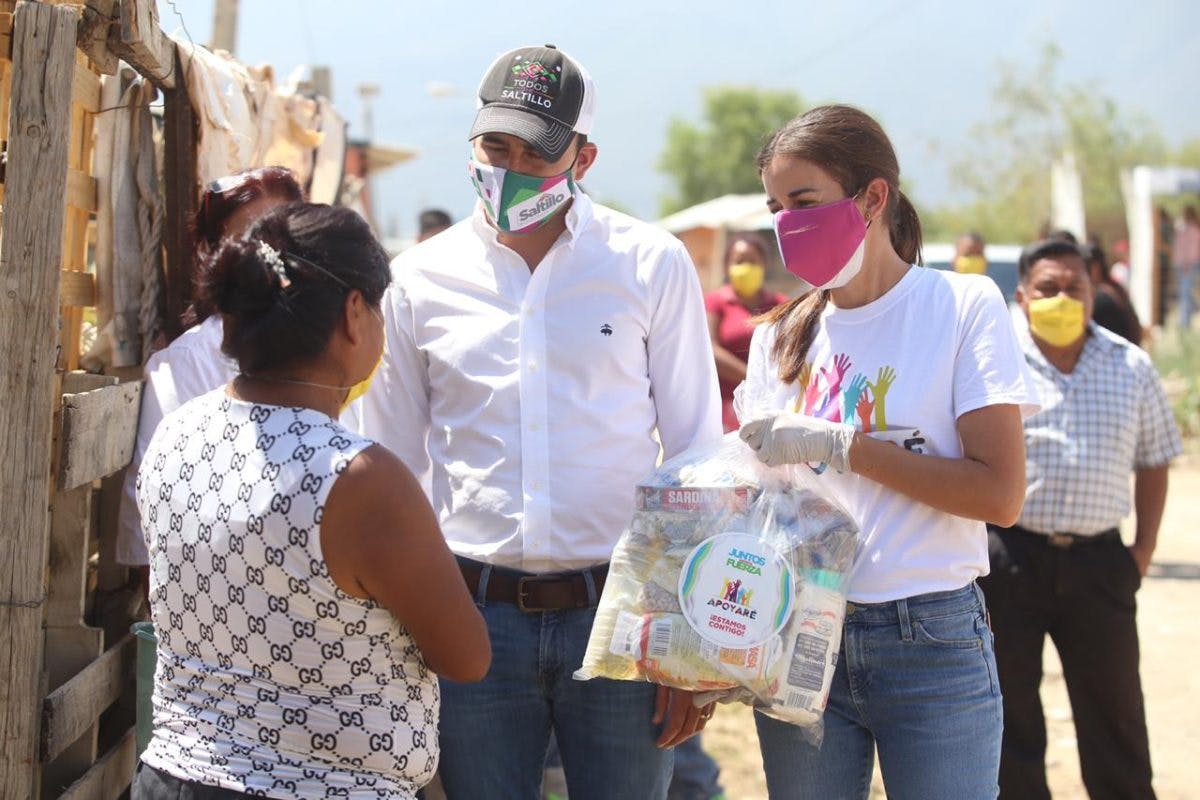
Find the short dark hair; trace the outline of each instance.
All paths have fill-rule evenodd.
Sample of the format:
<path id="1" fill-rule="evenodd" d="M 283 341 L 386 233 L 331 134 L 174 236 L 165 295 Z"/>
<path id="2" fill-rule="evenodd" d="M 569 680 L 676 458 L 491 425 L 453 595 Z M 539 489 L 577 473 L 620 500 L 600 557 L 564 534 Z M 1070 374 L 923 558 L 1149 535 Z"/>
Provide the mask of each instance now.
<path id="1" fill-rule="evenodd" d="M 751 231 L 744 231 L 731 235 L 725 251 L 724 265 L 729 267 L 729 260 L 735 246 L 739 243 L 743 243 L 759 252 L 764 265 L 769 261 L 770 252 L 764 239 L 758 233 Z"/>
<path id="2" fill-rule="evenodd" d="M 1055 240 L 1063 240 L 1074 244 L 1078 244 L 1078 239 L 1074 233 L 1064 228 L 1049 231 L 1046 235 L 1046 239 Z"/>
<path id="3" fill-rule="evenodd" d="M 1024 248 L 1020 255 L 1018 262 L 1019 277 L 1023 281 L 1027 278 L 1034 264 L 1045 258 L 1058 258 L 1064 256 L 1075 256 L 1084 261 L 1086 268 L 1086 258 L 1078 245 L 1065 239 L 1047 238 L 1033 243 Z"/>
<path id="4" fill-rule="evenodd" d="M 453 223 L 452 219 L 448 213 L 440 209 L 426 209 L 419 214 L 418 221 L 419 233 L 426 233 L 450 227 Z"/>
<path id="5" fill-rule="evenodd" d="M 368 304 L 377 308 L 391 279 L 388 254 L 374 237 L 367 222 L 351 209 L 320 204 L 294 203 L 274 209 L 256 222 L 243 237 L 223 240 L 218 250 L 203 262 L 196 285 L 201 297 L 224 316 L 225 327 L 222 351 L 237 361 L 242 371 L 251 374 L 269 368 L 282 368 L 312 360 L 324 350 L 343 311 L 345 298 L 351 289 L 359 290 Z"/>

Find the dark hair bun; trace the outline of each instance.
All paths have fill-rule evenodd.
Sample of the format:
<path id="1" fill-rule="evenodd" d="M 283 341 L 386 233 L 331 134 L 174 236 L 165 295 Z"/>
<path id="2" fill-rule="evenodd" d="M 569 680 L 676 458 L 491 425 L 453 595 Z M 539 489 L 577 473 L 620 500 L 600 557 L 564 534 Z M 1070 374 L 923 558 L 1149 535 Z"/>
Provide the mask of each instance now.
<path id="1" fill-rule="evenodd" d="M 243 371 L 256 373 L 265 367 L 282 368 L 290 364 L 311 359 L 323 351 L 343 311 L 346 294 L 357 289 L 369 304 L 377 307 L 390 280 L 387 254 L 375 239 L 366 222 L 353 210 L 322 205 L 296 203 L 276 208 L 256 222 L 243 238 L 227 239 L 202 265 L 196 283 L 200 299 L 222 314 L 225 323 L 224 352 L 238 361 Z"/>
<path id="2" fill-rule="evenodd" d="M 204 299 L 220 313 L 237 317 L 252 317 L 269 311 L 279 303 L 284 281 L 264 254 L 264 244 L 280 254 L 288 250 L 286 227 L 278 217 L 263 220 L 261 225 L 256 227 L 254 239 L 245 236 L 224 241 L 202 267 L 199 288 Z"/>

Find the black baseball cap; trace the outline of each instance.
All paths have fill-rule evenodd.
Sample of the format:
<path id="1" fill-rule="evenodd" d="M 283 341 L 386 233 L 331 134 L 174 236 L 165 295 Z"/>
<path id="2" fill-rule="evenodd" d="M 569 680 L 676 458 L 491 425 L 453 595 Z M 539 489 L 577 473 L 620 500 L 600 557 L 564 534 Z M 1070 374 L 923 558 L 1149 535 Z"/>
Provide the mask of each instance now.
<path id="1" fill-rule="evenodd" d="M 586 70 L 562 51 L 550 44 L 543 46 L 529 46 L 518 48 L 499 57 L 485 73 L 478 92 L 480 106 L 469 136 L 469 141 L 487 133 L 503 133 L 516 136 L 529 143 L 550 161 L 560 160 L 576 134 L 589 134 L 594 120 L 595 108 L 595 87 Z"/>

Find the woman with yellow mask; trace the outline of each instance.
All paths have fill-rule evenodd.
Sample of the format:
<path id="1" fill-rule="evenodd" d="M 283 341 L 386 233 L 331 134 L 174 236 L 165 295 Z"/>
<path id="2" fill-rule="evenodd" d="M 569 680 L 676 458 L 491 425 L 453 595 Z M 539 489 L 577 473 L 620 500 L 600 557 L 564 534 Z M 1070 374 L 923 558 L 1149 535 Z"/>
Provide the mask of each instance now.
<path id="1" fill-rule="evenodd" d="M 722 399 L 723 428 L 727 432 L 738 429 L 738 421 L 733 410 L 733 390 L 745 379 L 748 353 L 754 328 L 752 318 L 788 301 L 784 294 L 763 289 L 768 250 L 762 238 L 753 233 L 739 233 L 732 238 L 727 248 L 724 261 L 727 280 L 726 284 L 708 293 L 705 302 Z"/>

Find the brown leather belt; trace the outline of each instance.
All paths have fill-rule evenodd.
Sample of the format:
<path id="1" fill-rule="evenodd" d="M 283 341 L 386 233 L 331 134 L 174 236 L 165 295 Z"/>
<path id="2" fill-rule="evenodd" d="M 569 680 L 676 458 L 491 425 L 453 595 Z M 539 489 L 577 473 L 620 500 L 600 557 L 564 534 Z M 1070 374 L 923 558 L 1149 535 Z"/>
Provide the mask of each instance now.
<path id="1" fill-rule="evenodd" d="M 1108 529 L 1095 534 L 1082 534 L 1067 532 L 1047 532 L 1035 531 L 1017 526 L 1013 526 L 1010 530 L 1026 535 L 1039 537 L 1052 547 L 1059 549 L 1069 549 L 1073 547 L 1090 545 L 1115 539 L 1120 541 L 1120 534 L 1119 529 L 1115 528 Z"/>
<path id="2" fill-rule="evenodd" d="M 531 574 L 491 567 L 486 583 L 485 597 L 488 601 L 511 603 L 526 612 L 534 612 L 589 608 L 597 605 L 607 576 L 608 564 L 602 564 L 584 570 L 559 573 Z M 459 557 L 458 562 L 468 589 L 474 598 L 478 596 L 478 588 L 486 565 Z M 589 598 L 586 573 L 591 574 L 595 600 Z"/>

